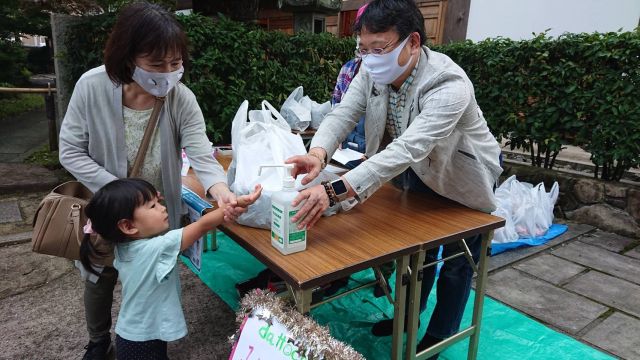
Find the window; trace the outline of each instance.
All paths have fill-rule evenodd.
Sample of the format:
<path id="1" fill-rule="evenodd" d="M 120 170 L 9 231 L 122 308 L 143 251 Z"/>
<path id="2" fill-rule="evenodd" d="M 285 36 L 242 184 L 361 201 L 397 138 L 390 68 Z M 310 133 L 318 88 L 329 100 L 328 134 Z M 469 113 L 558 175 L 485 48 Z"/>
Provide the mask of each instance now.
<path id="1" fill-rule="evenodd" d="M 313 23 L 313 33 L 317 34 L 325 31 L 325 19 L 324 17 L 320 18 L 315 18 L 314 16 Z"/>

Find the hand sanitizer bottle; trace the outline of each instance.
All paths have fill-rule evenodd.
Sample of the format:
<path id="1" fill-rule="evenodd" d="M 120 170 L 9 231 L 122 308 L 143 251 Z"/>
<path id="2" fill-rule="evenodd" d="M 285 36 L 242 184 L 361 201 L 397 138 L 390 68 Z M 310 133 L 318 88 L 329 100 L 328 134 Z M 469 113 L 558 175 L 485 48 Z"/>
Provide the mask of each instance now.
<path id="1" fill-rule="evenodd" d="M 282 190 L 272 194 L 271 199 L 271 209 L 272 213 L 271 220 L 271 241 L 272 245 L 285 255 L 306 250 L 307 232 L 306 228 L 302 229 L 298 229 L 297 224 L 290 220 L 299 210 L 303 206 L 304 201 L 294 208 L 291 204 L 298 194 L 295 188 L 295 180 L 292 176 L 293 164 L 284 164 L 282 165 L 266 165 L 260 166 L 259 175 L 264 167 L 281 168 L 285 168 L 285 175 L 283 182 Z"/>

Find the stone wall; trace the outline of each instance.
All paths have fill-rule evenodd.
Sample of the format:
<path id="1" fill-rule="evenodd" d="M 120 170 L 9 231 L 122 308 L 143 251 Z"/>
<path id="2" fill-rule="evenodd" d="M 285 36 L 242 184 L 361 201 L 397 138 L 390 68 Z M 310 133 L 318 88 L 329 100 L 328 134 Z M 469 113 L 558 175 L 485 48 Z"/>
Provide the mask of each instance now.
<path id="1" fill-rule="evenodd" d="M 519 181 L 537 184 L 543 181 L 548 192 L 554 181 L 559 183 L 560 194 L 554 212 L 556 218 L 567 219 L 580 223 L 592 225 L 606 231 L 614 232 L 621 235 L 640 238 L 640 186 L 622 182 L 609 182 L 596 179 L 581 174 L 544 169 L 516 163 L 506 160 L 503 166 L 505 170 L 501 177 L 501 181 L 514 174 Z"/>

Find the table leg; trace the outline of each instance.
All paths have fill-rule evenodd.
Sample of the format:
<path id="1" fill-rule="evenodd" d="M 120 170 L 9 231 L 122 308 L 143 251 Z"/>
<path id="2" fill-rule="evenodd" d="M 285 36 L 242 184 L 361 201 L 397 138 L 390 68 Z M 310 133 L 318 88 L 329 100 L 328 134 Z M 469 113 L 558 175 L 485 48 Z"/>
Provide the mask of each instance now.
<path id="1" fill-rule="evenodd" d="M 479 343 L 481 322 L 487 278 L 489 256 L 488 258 L 489 245 L 493 236 L 493 231 L 491 231 L 482 235 L 482 239 L 476 284 L 476 288 L 471 326 L 474 330 L 470 338 L 468 353 L 468 360 L 475 360 L 477 356 L 477 352 Z"/>
<path id="2" fill-rule="evenodd" d="M 406 301 L 406 284 L 404 280 L 407 275 L 407 267 L 409 263 L 409 256 L 404 256 L 396 259 L 396 278 L 394 304 L 394 315 L 392 341 L 392 354 L 391 358 L 394 360 L 402 359 L 403 336 L 404 332 L 404 324 Z"/>
<path id="3" fill-rule="evenodd" d="M 217 238 L 217 234 L 215 230 L 210 232 L 211 238 L 211 243 L 210 250 L 212 251 L 216 251 L 218 248 Z"/>
<path id="4" fill-rule="evenodd" d="M 310 310 L 310 306 L 312 298 L 312 289 L 307 289 L 305 290 L 301 289 L 297 289 L 293 292 L 297 310 L 302 314 L 307 314 Z"/>
<path id="5" fill-rule="evenodd" d="M 408 360 L 416 359 L 417 334 L 418 332 L 418 323 L 420 312 L 420 297 L 422 282 L 423 265 L 426 253 L 425 251 L 421 251 L 416 254 L 412 255 L 410 263 L 411 275 L 409 287 L 409 300 L 408 317 L 407 332 L 406 353 L 405 358 Z"/>

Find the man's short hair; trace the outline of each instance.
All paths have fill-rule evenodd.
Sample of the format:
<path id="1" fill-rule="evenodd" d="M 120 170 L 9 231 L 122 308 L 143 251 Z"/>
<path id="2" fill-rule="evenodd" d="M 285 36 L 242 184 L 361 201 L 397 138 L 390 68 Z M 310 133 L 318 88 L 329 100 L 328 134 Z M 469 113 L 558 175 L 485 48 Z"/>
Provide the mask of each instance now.
<path id="1" fill-rule="evenodd" d="M 132 75 L 135 68 L 135 58 L 139 56 L 148 56 L 162 58 L 173 52 L 177 56 L 182 56 L 183 64 L 187 67 L 188 54 L 187 45 L 188 41 L 186 35 L 174 15 L 158 5 L 145 2 L 139 2 L 125 7 L 121 10 L 105 47 L 104 54 L 104 64 L 109 78 L 117 85 L 132 83 Z"/>
<path id="2" fill-rule="evenodd" d="M 403 40 L 413 32 L 419 32 L 421 45 L 426 44 L 426 36 L 424 26 L 424 19 L 419 9 L 414 0 L 373 0 L 366 8 L 356 23 L 354 27 L 356 34 L 360 34 L 363 28 L 372 33 L 380 33 L 394 30 L 399 34 L 399 38 Z"/>

